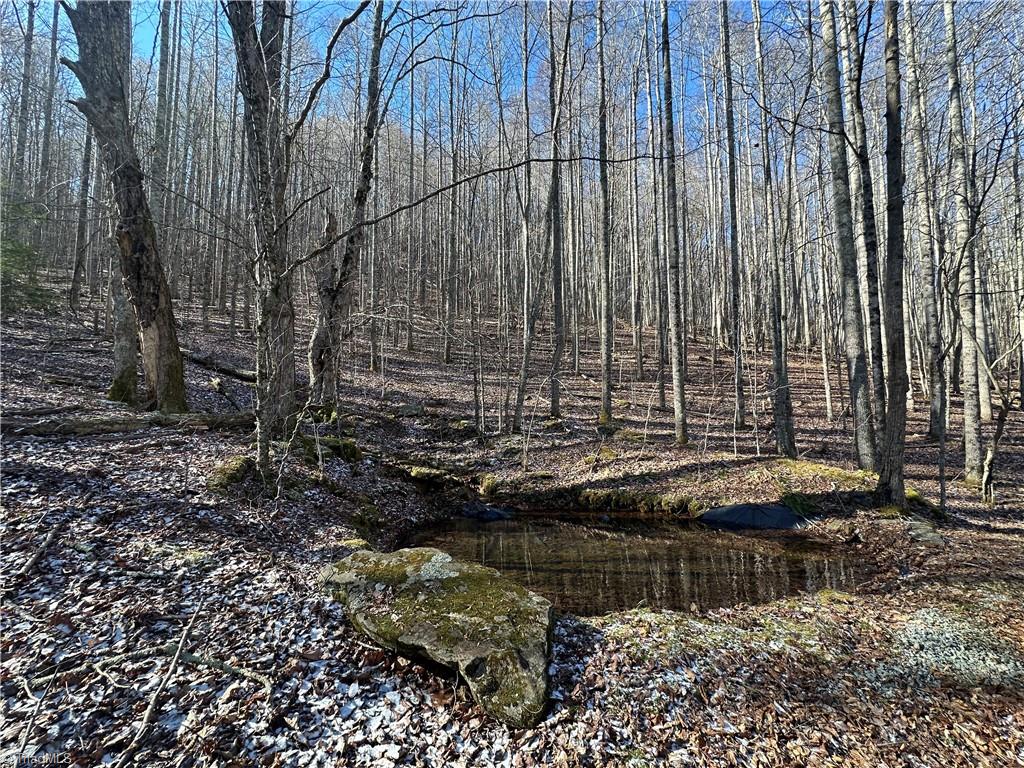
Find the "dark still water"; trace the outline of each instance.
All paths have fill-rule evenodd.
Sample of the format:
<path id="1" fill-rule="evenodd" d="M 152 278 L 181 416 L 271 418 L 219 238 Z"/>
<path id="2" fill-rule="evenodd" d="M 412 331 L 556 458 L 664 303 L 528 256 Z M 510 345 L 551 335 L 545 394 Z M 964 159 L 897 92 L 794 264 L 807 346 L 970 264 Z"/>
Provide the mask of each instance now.
<path id="1" fill-rule="evenodd" d="M 408 546 L 434 546 L 460 559 L 490 566 L 553 602 L 559 610 L 580 615 L 595 615 L 642 606 L 683 610 L 765 602 L 796 593 L 827 588 L 853 590 L 863 570 L 849 558 L 823 548 L 800 544 L 769 542 L 695 527 L 587 524 L 523 517 L 493 521 L 459 518 L 417 534 Z"/>

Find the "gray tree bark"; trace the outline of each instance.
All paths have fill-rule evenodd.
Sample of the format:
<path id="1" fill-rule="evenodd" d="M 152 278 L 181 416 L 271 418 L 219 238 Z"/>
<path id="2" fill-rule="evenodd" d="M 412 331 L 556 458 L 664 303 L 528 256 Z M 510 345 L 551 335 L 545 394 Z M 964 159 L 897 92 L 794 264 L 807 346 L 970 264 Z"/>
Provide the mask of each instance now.
<path id="1" fill-rule="evenodd" d="M 873 470 L 875 466 L 875 435 L 873 426 L 860 303 L 860 292 L 855 253 L 849 174 L 846 151 L 846 138 L 838 62 L 834 5 L 833 0 L 819 0 L 824 51 L 822 78 L 826 94 L 834 204 L 837 233 L 837 246 L 841 269 L 843 320 L 851 409 L 854 422 L 854 438 L 858 465 L 863 469 Z"/>
<path id="2" fill-rule="evenodd" d="M 905 349 L 903 309 L 904 221 L 901 83 L 897 0 L 884 0 L 886 112 L 886 246 L 885 283 L 887 291 L 886 314 L 888 368 L 885 429 L 880 452 L 878 492 L 880 503 L 903 507 L 906 503 L 903 462 L 905 445 L 906 399 L 908 384 Z"/>
<path id="3" fill-rule="evenodd" d="M 133 130 L 130 124 L 127 76 L 130 58 L 130 3 L 99 1 L 79 3 L 75 9 L 64 6 L 78 42 L 79 61 L 61 60 L 80 80 L 85 96 L 73 102 L 92 125 L 112 187 L 119 218 L 116 231 L 126 289 L 138 322 L 148 397 L 161 411 L 175 413 L 187 410 L 183 368 L 169 292 L 161 261 L 140 163 L 133 141 Z"/>
<path id="4" fill-rule="evenodd" d="M 669 317 L 669 351 L 673 388 L 673 405 L 675 442 L 678 446 L 688 443 L 687 432 L 683 350 L 685 332 L 680 291 L 680 239 L 677 204 L 673 81 L 668 23 L 668 0 L 662 0 L 660 24 L 661 30 L 662 84 L 663 92 L 663 136 L 665 151 L 664 169 L 666 193 L 668 313 Z"/>
<path id="5" fill-rule="evenodd" d="M 746 410 L 743 377 L 743 341 L 740 287 L 741 283 L 740 264 L 740 238 L 737 208 L 737 160 L 728 10 L 728 0 L 720 0 L 720 18 L 724 75 L 728 178 L 729 212 L 730 285 L 731 295 L 731 328 L 734 357 L 734 427 L 744 428 Z"/>
<path id="6" fill-rule="evenodd" d="M 235 46 L 238 72 L 237 85 L 245 106 L 243 121 L 246 127 L 250 196 L 253 212 L 256 253 L 252 263 L 257 314 L 256 387 L 257 460 L 262 473 L 269 469 L 270 440 L 287 431 L 295 416 L 295 314 L 288 248 L 288 227 L 285 195 L 289 165 L 288 152 L 280 110 L 282 103 L 282 53 L 287 7 L 281 0 L 264 0 L 261 25 L 257 26 L 253 3 L 237 0 L 224 5 Z"/>
<path id="7" fill-rule="evenodd" d="M 752 0 L 756 69 L 763 112 L 760 119 L 760 141 L 762 150 L 764 198 L 765 213 L 768 227 L 767 239 L 771 289 L 770 293 L 773 377 L 772 387 L 773 417 L 777 450 L 785 456 L 796 457 L 796 448 L 792 417 L 792 403 L 789 381 L 781 292 L 781 285 L 775 205 L 774 184 L 770 151 L 768 121 L 770 112 L 762 44 L 760 0 Z"/>
<path id="8" fill-rule="evenodd" d="M 943 371 L 943 355 L 940 332 L 935 265 L 941 260 L 936 257 L 941 253 L 941 241 L 937 228 L 933 226 L 935 214 L 933 186 L 925 137 L 926 104 L 916 52 L 915 23 L 908 4 L 907 22 L 902 26 L 906 36 L 907 74 L 911 112 L 911 134 L 915 155 L 920 197 L 923 201 L 920 223 L 920 260 L 922 269 L 923 297 L 927 354 L 924 364 L 926 366 L 930 401 L 928 435 L 935 439 L 939 438 L 945 416 L 945 377 Z"/>
<path id="9" fill-rule="evenodd" d="M 605 9 L 604 0 L 598 0 L 597 27 L 599 95 L 599 171 L 600 193 L 600 245 L 599 268 L 599 312 L 601 375 L 601 402 L 599 416 L 599 424 L 610 424 L 612 420 L 612 364 L 614 321 L 614 311 L 611 288 L 611 209 L 608 158 L 608 106 L 605 43 Z"/>
<path id="10" fill-rule="evenodd" d="M 977 347 L 975 335 L 975 318 L 974 247 L 971 220 L 966 142 L 965 138 L 954 3 L 950 0 L 944 0 L 946 47 L 945 54 L 949 95 L 949 124 L 951 147 L 952 180 L 956 209 L 954 244 L 954 253 L 959 264 L 958 280 L 960 321 L 962 344 L 961 387 L 964 401 L 963 408 L 965 464 L 965 483 L 976 485 L 980 483 L 982 471 L 980 410 Z"/>

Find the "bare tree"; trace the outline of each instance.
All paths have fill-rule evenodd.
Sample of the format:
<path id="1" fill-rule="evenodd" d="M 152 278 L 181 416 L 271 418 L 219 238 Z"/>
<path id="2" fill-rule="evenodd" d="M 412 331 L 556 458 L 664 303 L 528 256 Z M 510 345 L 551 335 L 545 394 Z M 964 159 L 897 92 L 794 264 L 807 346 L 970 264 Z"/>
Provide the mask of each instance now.
<path id="1" fill-rule="evenodd" d="M 949 124 L 951 147 L 952 181 L 956 207 L 954 249 L 959 265 L 959 322 L 962 341 L 962 377 L 965 466 L 965 481 L 971 484 L 980 484 L 982 471 L 978 357 L 975 329 L 974 245 L 972 235 L 966 142 L 964 128 L 954 1 L 943 0 L 946 36 L 946 61 L 949 96 Z"/>
<path id="2" fill-rule="evenodd" d="M 737 166 L 734 107 L 733 103 L 732 62 L 729 31 L 728 0 L 720 0 L 720 16 L 725 96 L 725 114 L 727 141 L 728 184 L 729 206 L 729 225 L 731 320 L 732 343 L 734 354 L 734 427 L 744 428 L 746 410 L 743 377 L 743 336 L 741 324 L 740 286 L 741 282 L 740 265 L 740 239 L 737 206 Z"/>
<path id="3" fill-rule="evenodd" d="M 599 417 L 599 424 L 610 424 L 612 420 L 612 357 L 614 342 L 614 307 L 612 297 L 611 272 L 611 209 L 608 158 L 608 103 L 605 43 L 605 9 L 604 0 L 598 0 L 597 27 L 599 98 L 599 148 L 598 153 L 600 189 L 600 237 L 599 292 L 601 383 L 601 401 Z"/>
<path id="4" fill-rule="evenodd" d="M 92 126 L 112 188 L 119 219 L 116 231 L 122 272 L 138 326 L 149 400 L 164 412 L 182 412 L 187 410 L 183 368 L 169 291 L 160 258 L 156 235 L 144 185 L 144 177 L 134 144 L 126 79 L 130 54 L 130 3 L 100 1 L 79 3 L 77 7 L 64 6 L 78 42 L 79 61 L 61 60 L 77 76 L 85 95 L 73 102 Z"/>
<path id="5" fill-rule="evenodd" d="M 886 321 L 888 344 L 887 408 L 884 436 L 880 451 L 878 492 L 881 502 L 902 507 L 905 503 L 904 466 L 907 378 L 903 316 L 904 228 L 902 117 L 898 8 L 897 0 L 884 0 L 885 35 L 886 129 L 886 243 L 885 284 L 887 288 Z"/>
<path id="6" fill-rule="evenodd" d="M 668 21 L 668 0 L 662 0 L 660 24 L 661 30 L 662 81 L 663 93 L 663 132 L 665 151 L 665 184 L 666 192 L 668 308 L 669 322 L 669 354 L 671 365 L 673 392 L 674 432 L 676 445 L 686 444 L 688 440 L 687 432 L 683 350 L 685 332 L 680 291 L 680 238 L 677 207 L 673 82 Z"/>
<path id="7" fill-rule="evenodd" d="M 838 65 L 834 5 L 833 0 L 820 0 L 820 9 L 824 55 L 822 74 L 823 86 L 826 92 L 833 193 L 837 234 L 837 245 L 842 275 L 841 281 L 843 312 L 843 326 L 851 408 L 854 421 L 855 446 L 859 467 L 872 470 L 875 465 L 875 443 L 863 339 L 863 330 L 860 306 L 860 289 L 857 275 L 849 175 L 846 152 L 845 126 Z"/>

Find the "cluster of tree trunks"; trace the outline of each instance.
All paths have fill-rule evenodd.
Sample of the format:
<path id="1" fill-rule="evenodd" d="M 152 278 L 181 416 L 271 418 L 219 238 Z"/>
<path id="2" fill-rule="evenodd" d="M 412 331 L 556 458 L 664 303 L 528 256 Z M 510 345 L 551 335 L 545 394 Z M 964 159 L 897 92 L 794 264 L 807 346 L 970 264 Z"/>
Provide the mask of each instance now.
<path id="1" fill-rule="evenodd" d="M 100 0 L 65 9 L 77 44 L 77 61 L 60 60 L 60 10 L 48 22 L 33 0 L 16 12 L 25 43 L 15 57 L 6 143 L 5 242 L 26 242 L 67 270 L 72 311 L 91 310 L 115 341 L 111 397 L 176 413 L 186 408 L 182 359 L 255 384 L 258 459 L 267 469 L 272 439 L 291 434 L 305 406 L 336 402 L 343 342 L 355 338 L 367 345 L 369 370 L 386 377 L 389 348 L 412 349 L 435 336 L 441 363 L 466 366 L 478 429 L 525 430 L 527 393 L 547 391 L 549 416 L 562 414 L 566 374 L 600 370 L 599 424 L 614 423 L 613 391 L 625 375 L 654 383 L 662 407 L 670 384 L 676 443 L 687 443 L 687 343 L 703 334 L 717 372 L 722 350 L 730 350 L 733 423 L 737 432 L 756 422 L 762 399 L 770 399 L 776 450 L 798 454 L 789 362 L 797 349 L 817 345 L 827 417 L 848 424 L 857 465 L 879 472 L 879 498 L 900 505 L 907 408 L 918 395 L 929 402 L 928 434 L 945 448 L 951 403 L 963 397 L 964 479 L 988 489 L 1013 384 L 1024 387 L 1024 212 L 1020 173 L 1020 77 L 998 80 L 960 49 L 964 9 L 950 0 L 928 7 L 886 1 L 861 5 L 842 0 L 786 9 L 751 0 L 752 29 L 740 35 L 728 1 L 705 7 L 645 3 L 641 13 L 603 2 L 581 17 L 571 1 L 503 8 L 390 5 L 371 0 L 344 9 L 322 54 L 296 45 L 311 17 L 287 0 L 235 0 L 195 13 L 167 0 L 159 4 L 155 93 L 132 93 L 131 5 Z M 175 300 L 207 329 L 218 314 L 255 332 L 255 371 L 245 371 L 178 348 Z M 58 59 L 76 74 L 83 94 L 73 101 L 87 123 L 69 132 Z M 310 390 L 301 392 L 296 368 L 307 309 L 312 323 L 307 356 Z M 707 30 L 681 67 L 678 29 L 697 31 Z M 983 102 L 1009 105 L 1005 116 L 981 115 Z M 758 372 L 758 352 L 771 346 L 771 371 Z M 338 77 L 333 62 L 343 57 L 356 77 Z M 884 125 L 869 108 L 884 97 Z M 836 392 L 833 375 L 845 367 L 846 383 Z M 233 54 L 225 56 L 221 31 L 229 32 Z M 864 75 L 878 66 L 885 82 Z"/>

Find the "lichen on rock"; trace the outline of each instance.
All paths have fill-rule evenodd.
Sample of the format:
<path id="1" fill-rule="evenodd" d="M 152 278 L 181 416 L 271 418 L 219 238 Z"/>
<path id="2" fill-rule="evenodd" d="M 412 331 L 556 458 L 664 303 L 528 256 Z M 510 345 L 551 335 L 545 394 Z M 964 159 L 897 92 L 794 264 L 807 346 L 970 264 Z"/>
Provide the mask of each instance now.
<path id="1" fill-rule="evenodd" d="M 376 642 L 409 657 L 432 661 L 460 674 L 476 700 L 490 715 L 514 727 L 530 727 L 538 722 L 546 706 L 552 606 L 549 602 L 501 576 L 496 570 L 460 561 L 437 549 L 422 547 L 387 553 L 358 551 L 323 572 L 325 586 L 346 606 L 351 623 Z"/>

